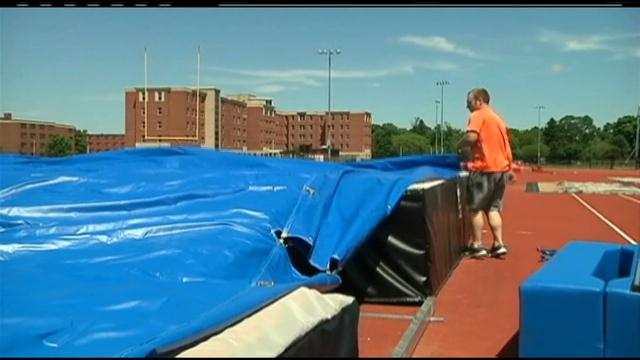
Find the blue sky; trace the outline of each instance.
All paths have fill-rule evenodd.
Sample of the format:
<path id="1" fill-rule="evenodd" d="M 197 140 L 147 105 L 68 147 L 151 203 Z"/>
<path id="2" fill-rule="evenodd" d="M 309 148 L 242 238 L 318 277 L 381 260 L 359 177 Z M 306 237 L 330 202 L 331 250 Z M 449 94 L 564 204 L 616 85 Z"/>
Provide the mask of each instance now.
<path id="1" fill-rule="evenodd" d="M 474 87 L 486 87 L 492 95 L 492 105 L 513 128 L 527 128 L 537 124 L 537 105 L 544 105 L 542 120 L 570 115 L 591 115 L 599 126 L 628 114 L 635 115 L 640 99 L 640 8 L 536 8 L 530 7 L 464 8 L 401 7 L 299 8 L 220 8 L 18 9 L 0 9 L 0 111 L 14 113 L 16 117 L 67 123 L 96 132 L 124 132 L 124 89 L 144 85 L 144 47 L 148 48 L 149 86 L 196 86 L 197 46 L 201 46 L 201 86 L 216 86 L 225 94 L 248 93 L 273 98 L 278 111 L 325 111 L 327 107 L 327 57 L 316 54 L 318 48 L 340 48 L 343 53 L 332 58 L 332 110 L 370 110 L 375 123 L 391 122 L 406 128 L 416 115 L 433 125 L 436 99 L 441 99 L 436 80 L 450 81 L 444 90 L 444 119 L 456 127 L 465 127 L 468 115 L 465 105 L 467 91 Z"/>

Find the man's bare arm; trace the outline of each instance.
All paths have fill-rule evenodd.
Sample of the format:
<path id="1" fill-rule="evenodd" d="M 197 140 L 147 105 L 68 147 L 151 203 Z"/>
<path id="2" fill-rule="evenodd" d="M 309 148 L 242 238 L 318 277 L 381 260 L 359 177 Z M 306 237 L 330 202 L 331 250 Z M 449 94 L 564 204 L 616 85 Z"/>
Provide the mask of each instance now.
<path id="1" fill-rule="evenodd" d="M 458 148 L 465 148 L 469 147 L 477 141 L 478 141 L 478 133 L 474 131 L 467 131 L 466 133 L 461 139 L 458 144 Z"/>

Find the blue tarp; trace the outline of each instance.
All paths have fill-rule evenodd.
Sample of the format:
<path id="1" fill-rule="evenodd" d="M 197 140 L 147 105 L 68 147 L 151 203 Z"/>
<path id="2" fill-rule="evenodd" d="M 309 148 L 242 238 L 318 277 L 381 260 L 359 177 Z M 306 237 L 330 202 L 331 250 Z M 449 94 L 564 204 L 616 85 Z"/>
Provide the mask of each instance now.
<path id="1" fill-rule="evenodd" d="M 0 155 L 0 356 L 153 356 L 227 327 L 296 288 L 304 285 L 327 291 L 341 283 L 337 271 L 397 203 L 410 183 L 428 179 L 457 177 L 460 161 L 455 155 L 410 157 L 345 164 L 257 157 L 195 148 L 126 149 L 126 150 L 61 158 L 43 158 L 12 155 Z M 292 236 L 309 244 L 308 261 L 317 271 L 314 275 L 300 273 L 292 264 L 285 245 Z"/>

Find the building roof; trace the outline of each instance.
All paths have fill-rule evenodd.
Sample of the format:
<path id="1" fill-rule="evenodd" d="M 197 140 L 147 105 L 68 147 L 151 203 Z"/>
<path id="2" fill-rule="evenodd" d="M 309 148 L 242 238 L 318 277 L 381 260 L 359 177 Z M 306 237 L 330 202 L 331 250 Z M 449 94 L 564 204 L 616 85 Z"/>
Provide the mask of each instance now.
<path id="1" fill-rule="evenodd" d="M 199 88 L 195 87 L 181 87 L 161 86 L 147 86 L 147 90 L 157 90 L 180 91 L 195 91 Z M 125 92 L 135 92 L 146 89 L 144 86 L 142 87 L 127 88 Z M 199 90 L 204 91 L 211 90 L 220 91 L 220 89 L 215 87 L 200 87 Z"/>
<path id="2" fill-rule="evenodd" d="M 0 119 L 0 123 L 24 123 L 29 124 L 46 125 L 50 125 L 58 127 L 71 128 L 75 129 L 76 127 L 72 125 L 56 123 L 57 122 L 45 121 L 34 120 L 18 119 L 14 118 L 12 119 Z"/>

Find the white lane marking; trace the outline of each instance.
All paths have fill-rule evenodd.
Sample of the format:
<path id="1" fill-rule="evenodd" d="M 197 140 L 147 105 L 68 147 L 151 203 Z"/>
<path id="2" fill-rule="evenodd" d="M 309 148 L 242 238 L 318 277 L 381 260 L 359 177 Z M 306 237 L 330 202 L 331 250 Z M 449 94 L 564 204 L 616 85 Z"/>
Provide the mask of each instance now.
<path id="1" fill-rule="evenodd" d="M 618 195 L 621 197 L 637 203 L 640 204 L 640 200 L 635 199 L 625 195 L 621 194 Z"/>
<path id="2" fill-rule="evenodd" d="M 573 197 L 586 207 L 586 208 L 592 212 L 609 226 L 631 244 L 637 245 L 636 241 L 621 230 L 602 215 L 594 209 L 582 199 L 574 193 L 570 193 Z"/>

